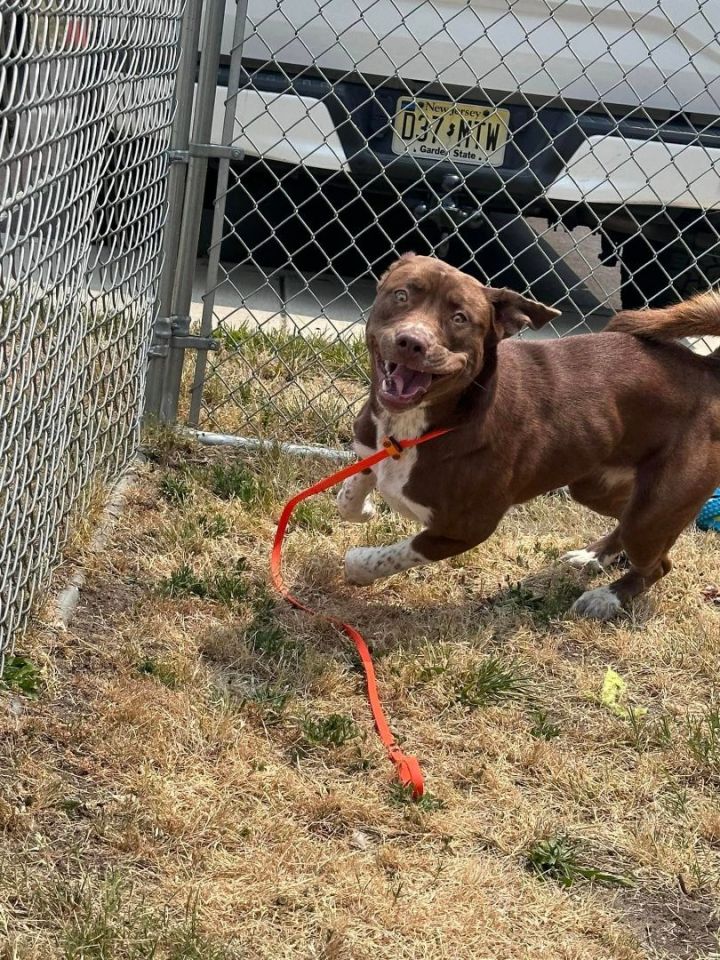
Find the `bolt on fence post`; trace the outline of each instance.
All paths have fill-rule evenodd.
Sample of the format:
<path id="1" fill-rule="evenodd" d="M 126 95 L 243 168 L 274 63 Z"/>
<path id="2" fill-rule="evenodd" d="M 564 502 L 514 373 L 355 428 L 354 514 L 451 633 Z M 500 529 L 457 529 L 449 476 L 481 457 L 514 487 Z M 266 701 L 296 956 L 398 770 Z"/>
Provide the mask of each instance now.
<path id="1" fill-rule="evenodd" d="M 207 276 L 200 336 L 208 337 L 212 334 L 214 305 L 219 267 L 222 234 L 228 185 L 230 160 L 223 157 L 219 160 Z M 237 0 L 235 20 L 221 143 L 228 146 L 232 144 L 237 116 L 237 100 L 242 72 L 242 58 L 247 12 L 248 0 Z M 202 394 L 207 364 L 207 352 L 198 351 L 196 360 L 188 422 L 193 426 L 198 426 L 202 399 Z"/>
<path id="2" fill-rule="evenodd" d="M 149 350 L 145 397 L 145 416 L 156 419 L 160 416 L 165 361 L 170 333 L 168 318 L 171 313 L 171 303 L 174 275 L 177 261 L 186 177 L 186 168 L 183 162 L 173 162 L 173 156 L 188 152 L 193 99 L 203 4 L 203 0 L 187 0 L 182 25 L 175 102 L 175 109 L 169 147 L 170 155 L 167 194 L 167 212 L 163 240 L 163 264 L 159 284 L 156 321 L 153 332 L 153 341 Z"/>
<path id="3" fill-rule="evenodd" d="M 211 138 L 225 7 L 225 0 L 209 0 L 205 9 L 205 19 L 201 49 L 198 85 L 196 93 L 179 238 L 176 262 L 170 266 L 174 268 L 170 313 L 168 317 L 172 336 L 172 318 L 189 317 L 198 244 L 208 157 L 192 150 L 192 144 L 208 144 Z M 184 346 L 174 346 L 170 335 L 163 371 L 159 419 L 166 423 L 175 423 L 177 414 L 185 350 Z"/>

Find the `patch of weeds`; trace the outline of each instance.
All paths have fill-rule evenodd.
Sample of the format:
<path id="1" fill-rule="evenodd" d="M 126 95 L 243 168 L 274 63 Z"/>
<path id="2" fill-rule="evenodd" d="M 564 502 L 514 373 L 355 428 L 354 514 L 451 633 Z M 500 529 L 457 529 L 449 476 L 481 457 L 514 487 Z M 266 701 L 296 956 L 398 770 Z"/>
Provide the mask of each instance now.
<path id="1" fill-rule="evenodd" d="M 216 463 L 211 467 L 208 479 L 210 490 L 222 500 L 238 500 L 248 506 L 258 505 L 267 496 L 268 490 L 266 482 L 261 478 L 255 475 L 246 465 L 239 463 L 226 464 Z"/>
<path id="2" fill-rule="evenodd" d="M 288 650 L 288 639 L 284 628 L 278 624 L 254 621 L 248 630 L 247 637 L 253 650 L 258 653 L 273 657 L 277 657 Z"/>
<path id="3" fill-rule="evenodd" d="M 279 722 L 285 713 L 286 709 L 292 698 L 292 692 L 287 688 L 277 687 L 271 684 L 259 684 L 252 691 L 244 696 L 241 706 L 249 706 L 255 708 L 261 715 L 264 722 L 270 724 Z"/>
<path id="4" fill-rule="evenodd" d="M 226 535 L 229 531 L 229 525 L 226 519 L 218 514 L 209 515 L 201 514 L 197 518 L 197 524 L 203 535 L 211 539 L 216 539 Z"/>
<path id="5" fill-rule="evenodd" d="M 247 600 L 251 591 L 251 586 L 248 580 L 246 559 L 240 558 L 230 567 L 222 570 L 207 578 L 201 578 L 187 564 L 183 564 L 171 573 L 169 577 L 161 581 L 158 588 L 161 595 L 169 597 L 184 597 L 193 596 L 205 599 L 218 601 L 230 607 L 238 600 Z"/>
<path id="6" fill-rule="evenodd" d="M 720 777 L 720 706 L 712 705 L 700 716 L 688 717 L 686 721 L 687 728 L 688 744 L 691 754 L 696 761 L 711 777 L 716 778 Z"/>
<path id="7" fill-rule="evenodd" d="M 544 593 L 534 586 L 519 582 L 511 585 L 493 602 L 493 606 L 529 612 L 536 622 L 545 625 L 551 621 L 565 616 L 572 604 L 582 594 L 583 588 L 573 580 L 566 578 L 559 578 L 550 583 Z"/>
<path id="8" fill-rule="evenodd" d="M 254 652 L 276 658 L 287 652 L 293 645 L 283 625 L 276 621 L 275 616 L 277 605 L 274 599 L 270 597 L 263 586 L 257 590 L 252 602 L 255 611 L 253 620 L 247 630 L 246 637 Z"/>
<path id="9" fill-rule="evenodd" d="M 143 675 L 153 677 L 168 688 L 173 689 L 178 685 L 178 677 L 172 667 L 151 657 L 145 657 L 138 663 L 138 672 Z"/>
<path id="10" fill-rule="evenodd" d="M 177 459 L 177 455 L 181 453 L 186 454 L 193 452 L 193 445 L 188 439 L 177 432 L 170 426 L 158 422 L 144 426 L 140 449 L 145 457 L 153 462 L 163 465 L 167 465 Z"/>
<path id="11" fill-rule="evenodd" d="M 158 588 L 161 595 L 172 598 L 192 596 L 203 598 L 207 597 L 208 593 L 207 586 L 203 580 L 199 578 L 187 564 L 183 564 L 175 570 L 166 578 L 161 581 Z"/>
<path id="12" fill-rule="evenodd" d="M 169 960 L 231 960 L 238 955 L 228 951 L 224 945 L 202 933 L 198 926 L 196 901 L 189 901 L 184 918 L 179 922 L 175 921 L 166 910 L 151 910 L 135 896 L 132 886 L 115 875 L 110 875 L 98 896 L 94 897 L 87 883 L 70 893 L 68 906 L 70 914 L 64 925 L 61 943 L 63 960 L 152 960 L 161 956 Z"/>
<path id="13" fill-rule="evenodd" d="M 475 667 L 466 671 L 460 676 L 456 685 L 456 702 L 470 708 L 479 708 L 494 702 L 505 700 L 520 700 L 532 695 L 532 682 L 515 661 L 506 663 L 496 656 L 490 656 Z"/>
<path id="14" fill-rule="evenodd" d="M 191 486 L 187 479 L 180 474 L 174 473 L 167 473 L 161 479 L 158 486 L 160 494 L 165 500 L 174 505 L 183 505 L 190 499 L 192 492 Z"/>
<path id="15" fill-rule="evenodd" d="M 207 598 L 217 600 L 227 605 L 232 605 L 235 601 L 248 599 L 250 591 L 250 585 L 248 581 L 247 562 L 244 558 L 239 558 L 233 566 L 216 574 L 207 584 Z"/>
<path id="16" fill-rule="evenodd" d="M 329 716 L 317 719 L 305 718 L 302 722 L 302 730 L 305 741 L 311 746 L 322 746 L 338 748 L 360 735 L 358 729 L 352 718 L 341 714 L 330 714 Z"/>
<path id="17" fill-rule="evenodd" d="M 333 526 L 328 517 L 327 505 L 323 503 L 315 503 L 301 502 L 294 510 L 292 516 L 292 522 L 293 526 L 313 533 L 326 535 L 331 534 L 333 530 Z"/>
<path id="18" fill-rule="evenodd" d="M 686 788 L 682 788 L 676 784 L 670 784 L 663 798 L 668 809 L 674 817 L 685 817 L 688 812 L 689 796 Z"/>
<path id="19" fill-rule="evenodd" d="M 15 655 L 5 656 L 3 672 L 0 678 L 0 688 L 4 687 L 8 689 L 18 690 L 30 697 L 35 698 L 40 690 L 41 682 L 41 671 L 33 662 L 23 656 Z"/>
<path id="20" fill-rule="evenodd" d="M 545 710 L 538 708 L 532 712 L 531 716 L 533 721 L 533 725 L 530 729 L 530 735 L 536 739 L 540 739 L 549 741 L 558 737 L 561 735 L 560 727 L 552 721 Z"/>
<path id="21" fill-rule="evenodd" d="M 449 653 L 435 649 L 430 649 L 424 660 L 421 655 L 416 658 L 412 672 L 413 682 L 419 684 L 431 683 L 434 679 L 447 673 L 450 668 L 451 662 Z"/>
<path id="22" fill-rule="evenodd" d="M 393 804 L 402 806 L 411 805 L 416 809 L 426 812 L 433 812 L 443 809 L 445 805 L 443 801 L 426 790 L 421 797 L 415 798 L 412 786 L 399 783 L 393 783 L 390 788 L 390 800 Z"/>
<path id="23" fill-rule="evenodd" d="M 672 730 L 671 719 L 666 715 L 651 717 L 641 710 L 630 707 L 627 710 L 627 718 L 630 729 L 630 742 L 640 753 L 653 749 L 666 749 L 672 742 Z"/>
<path id="24" fill-rule="evenodd" d="M 569 887 L 580 878 L 595 883 L 628 887 L 633 885 L 632 878 L 611 873 L 592 867 L 582 865 L 578 859 L 576 846 L 566 837 L 558 837 L 539 841 L 532 846 L 526 855 L 526 866 L 544 880 L 552 880 L 564 887 Z"/>

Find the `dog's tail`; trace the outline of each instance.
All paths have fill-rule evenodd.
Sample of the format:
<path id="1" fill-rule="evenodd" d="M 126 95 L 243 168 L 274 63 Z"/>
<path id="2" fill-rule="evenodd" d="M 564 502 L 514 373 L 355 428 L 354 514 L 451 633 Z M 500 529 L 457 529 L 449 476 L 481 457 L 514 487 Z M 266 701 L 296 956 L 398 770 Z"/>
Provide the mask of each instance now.
<path id="1" fill-rule="evenodd" d="M 689 337 L 720 336 L 720 292 L 712 290 L 698 295 L 686 301 L 664 308 L 620 312 L 611 319 L 605 329 L 609 331 L 629 333 L 642 338 L 663 341 Z"/>

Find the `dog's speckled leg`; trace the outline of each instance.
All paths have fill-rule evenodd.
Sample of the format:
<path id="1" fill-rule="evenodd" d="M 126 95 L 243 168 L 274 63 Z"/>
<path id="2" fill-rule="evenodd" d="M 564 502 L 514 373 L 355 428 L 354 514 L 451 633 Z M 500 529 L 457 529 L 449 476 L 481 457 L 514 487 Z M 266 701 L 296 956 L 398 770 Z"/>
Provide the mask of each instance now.
<path id="1" fill-rule="evenodd" d="M 348 582 L 355 585 L 368 585 L 378 579 L 392 575 L 429 562 L 425 557 L 412 548 L 413 538 L 409 538 L 398 543 L 383 547 L 361 547 L 349 549 L 345 556 L 345 575 Z"/>

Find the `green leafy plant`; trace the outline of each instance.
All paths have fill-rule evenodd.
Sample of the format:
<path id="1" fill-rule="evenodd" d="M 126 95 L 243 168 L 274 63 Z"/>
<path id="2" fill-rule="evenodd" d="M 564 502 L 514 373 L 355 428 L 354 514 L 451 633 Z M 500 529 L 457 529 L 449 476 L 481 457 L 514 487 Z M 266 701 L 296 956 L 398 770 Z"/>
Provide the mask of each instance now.
<path id="1" fill-rule="evenodd" d="M 558 737 L 562 734 L 559 726 L 551 720 L 545 710 L 538 708 L 532 712 L 533 725 L 530 729 L 530 733 L 534 738 L 549 741 Z"/>
<path id="2" fill-rule="evenodd" d="M 569 887 L 580 878 L 595 883 L 628 887 L 633 885 L 632 878 L 611 873 L 589 866 L 584 866 L 579 862 L 576 848 L 567 837 L 559 837 L 540 840 L 531 847 L 526 858 L 526 866 L 544 880 L 552 880 L 564 887 Z"/>
<path id="3" fill-rule="evenodd" d="M 41 687 L 41 671 L 31 660 L 19 655 L 10 655 L 5 658 L 3 671 L 0 677 L 0 686 L 20 691 L 30 697 L 36 697 Z"/>
<path id="4" fill-rule="evenodd" d="M 339 714 L 331 714 L 326 717 L 317 719 L 305 718 L 302 723 L 302 729 L 304 737 L 308 744 L 315 746 L 329 746 L 338 748 L 359 735 L 355 722 L 350 717 Z"/>
<path id="5" fill-rule="evenodd" d="M 411 805 L 415 808 L 424 812 L 433 812 L 444 808 L 444 802 L 429 791 L 426 790 L 421 797 L 415 797 L 412 786 L 399 783 L 393 783 L 390 788 L 390 798 L 391 802 L 397 805 Z"/>

